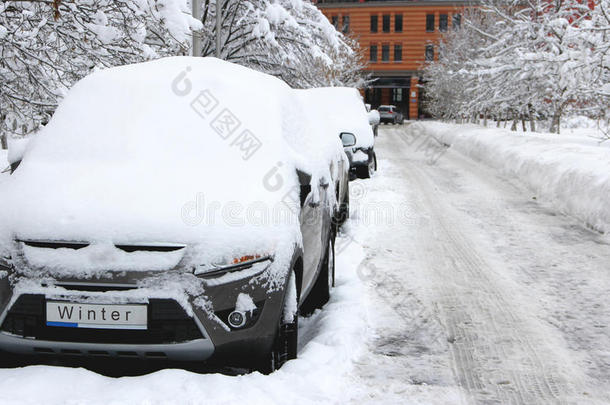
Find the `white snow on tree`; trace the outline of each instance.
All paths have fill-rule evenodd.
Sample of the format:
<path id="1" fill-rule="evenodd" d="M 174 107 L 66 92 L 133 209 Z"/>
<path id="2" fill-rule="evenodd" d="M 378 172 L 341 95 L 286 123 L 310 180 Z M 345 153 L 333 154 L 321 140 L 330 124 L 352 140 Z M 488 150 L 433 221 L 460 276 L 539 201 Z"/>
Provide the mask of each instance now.
<path id="1" fill-rule="evenodd" d="M 357 41 L 340 33 L 311 1 L 295 0 L 222 0 L 221 59 L 240 64 L 281 78 L 293 87 L 302 88 L 329 86 L 342 86 L 357 87 L 364 83 L 362 70 L 364 65 Z M 202 0 L 203 42 L 202 56 L 214 56 L 216 52 L 216 0 Z"/>
<path id="2" fill-rule="evenodd" d="M 610 95 L 606 90 L 608 86 L 610 31 L 608 17 L 610 0 L 602 0 L 596 4 L 577 0 L 535 0 L 527 2 L 499 2 L 490 0 L 480 7 L 467 12 L 463 29 L 449 33 L 442 40 L 438 62 L 430 63 L 425 69 L 428 108 L 436 115 L 449 118 L 487 116 L 499 119 L 528 119 L 533 122 L 535 118 L 545 117 L 551 120 L 551 132 L 559 132 L 561 118 L 566 112 L 573 111 L 596 117 L 603 117 L 610 106 Z"/>
<path id="3" fill-rule="evenodd" d="M 1 132 L 16 135 L 26 135 L 49 118 L 62 96 L 73 83 L 95 69 L 137 62 L 162 56 L 188 52 L 191 29 L 201 28 L 201 24 L 190 16 L 187 0 L 55 0 L 51 1 L 4 1 L 0 3 L 0 106 Z"/>

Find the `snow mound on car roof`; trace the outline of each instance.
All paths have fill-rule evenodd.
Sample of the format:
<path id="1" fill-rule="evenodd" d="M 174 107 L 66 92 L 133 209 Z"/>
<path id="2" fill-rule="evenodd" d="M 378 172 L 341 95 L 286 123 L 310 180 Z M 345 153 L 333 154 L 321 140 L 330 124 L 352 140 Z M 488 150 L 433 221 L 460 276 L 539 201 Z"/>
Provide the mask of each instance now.
<path id="1" fill-rule="evenodd" d="M 358 90 L 353 88 L 337 87 L 331 88 L 318 88 L 302 90 L 298 91 L 300 99 L 311 109 L 316 112 L 316 117 L 322 117 L 322 127 L 325 128 L 325 134 L 329 137 L 339 137 L 340 132 L 350 132 L 356 135 L 357 140 L 356 147 L 370 148 L 374 146 L 374 135 L 371 127 L 368 121 L 368 116 L 364 102 Z"/>
<path id="2" fill-rule="evenodd" d="M 30 144 L 20 168 L 1 185 L 4 210 L 3 226 L 5 243 L 13 238 L 126 242 L 135 241 L 168 241 L 204 243 L 206 252 L 214 252 L 230 246 L 269 246 L 268 240 L 296 242 L 299 238 L 297 212 L 282 203 L 287 193 L 298 184 L 296 167 L 311 173 L 314 181 L 328 173 L 329 154 L 316 154 L 306 148 L 316 148 L 315 144 L 301 143 L 310 130 L 292 89 L 279 79 L 233 64 L 212 58 L 175 57 L 98 71 L 77 83 L 70 91 L 49 123 Z"/>

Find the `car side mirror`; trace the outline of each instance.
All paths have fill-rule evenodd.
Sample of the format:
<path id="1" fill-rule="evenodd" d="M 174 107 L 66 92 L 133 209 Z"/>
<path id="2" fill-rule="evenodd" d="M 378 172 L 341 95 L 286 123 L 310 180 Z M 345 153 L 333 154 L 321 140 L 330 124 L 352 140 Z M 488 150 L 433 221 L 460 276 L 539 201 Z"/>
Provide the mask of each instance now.
<path id="1" fill-rule="evenodd" d="M 356 145 L 356 137 L 353 133 L 343 132 L 340 135 L 341 140 L 343 145 L 343 147 L 351 147 L 355 145 Z"/>

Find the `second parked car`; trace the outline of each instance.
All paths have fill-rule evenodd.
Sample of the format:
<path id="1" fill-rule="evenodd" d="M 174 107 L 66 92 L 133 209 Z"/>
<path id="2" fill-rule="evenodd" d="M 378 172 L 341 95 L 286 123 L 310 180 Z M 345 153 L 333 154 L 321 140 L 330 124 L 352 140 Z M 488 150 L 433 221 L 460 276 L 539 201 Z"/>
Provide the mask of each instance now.
<path id="1" fill-rule="evenodd" d="M 377 162 L 375 150 L 375 139 L 372 128 L 369 122 L 369 114 L 358 90 L 351 88 L 334 87 L 332 88 L 318 88 L 302 90 L 306 94 L 318 111 L 315 119 L 319 120 L 326 129 L 327 136 L 331 138 L 343 138 L 343 134 L 352 134 L 355 138 L 355 144 L 348 146 L 344 148 L 350 163 L 350 178 L 370 178 L 377 169 Z"/>

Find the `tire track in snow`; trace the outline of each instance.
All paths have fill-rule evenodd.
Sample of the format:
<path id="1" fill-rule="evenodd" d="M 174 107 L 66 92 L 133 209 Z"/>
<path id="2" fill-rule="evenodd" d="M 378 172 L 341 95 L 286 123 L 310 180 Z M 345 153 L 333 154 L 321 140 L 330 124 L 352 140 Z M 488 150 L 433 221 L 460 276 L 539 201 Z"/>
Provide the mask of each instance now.
<path id="1" fill-rule="evenodd" d="M 383 148 L 386 153 L 396 159 L 402 159 L 405 176 L 420 193 L 420 209 L 430 214 L 430 226 L 427 232 L 423 229 L 419 241 L 422 255 L 437 278 L 440 291 L 440 308 L 445 320 L 452 348 L 455 371 L 460 384 L 470 392 L 473 402 L 483 404 L 559 404 L 580 403 L 581 377 L 577 371 L 568 376 L 564 369 L 573 369 L 575 365 L 562 363 L 556 359 L 561 359 L 535 331 L 536 325 L 513 308 L 515 296 L 507 297 L 503 291 L 505 285 L 498 285 L 492 265 L 482 258 L 474 244 L 463 232 L 463 226 L 429 180 L 424 166 L 411 163 L 400 154 L 406 151 L 395 148 Z M 393 131 L 386 131 L 394 146 L 398 144 L 400 135 Z"/>

